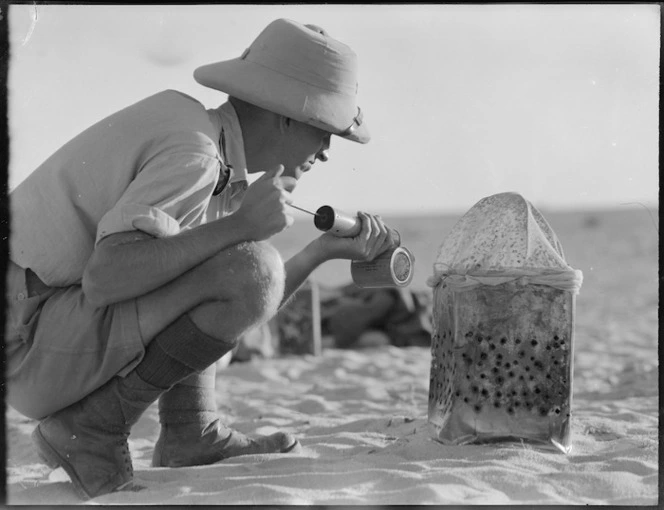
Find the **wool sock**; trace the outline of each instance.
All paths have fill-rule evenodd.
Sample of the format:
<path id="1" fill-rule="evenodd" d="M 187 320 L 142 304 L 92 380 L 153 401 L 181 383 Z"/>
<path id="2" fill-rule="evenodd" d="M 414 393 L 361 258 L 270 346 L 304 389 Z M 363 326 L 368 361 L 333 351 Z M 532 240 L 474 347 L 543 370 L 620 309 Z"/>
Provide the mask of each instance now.
<path id="1" fill-rule="evenodd" d="M 181 424 L 196 423 L 203 427 L 217 419 L 217 411 L 215 387 L 216 365 L 214 364 L 204 370 L 193 374 L 174 386 L 159 398 L 159 419 L 161 424 Z"/>
<path id="2" fill-rule="evenodd" d="M 183 314 L 155 337 L 147 347 L 144 358 L 135 369 L 138 376 L 146 382 L 162 388 L 167 389 L 194 373 L 203 371 L 235 346 L 235 342 L 225 342 L 212 337 L 201 331 L 193 322 L 188 314 Z"/>

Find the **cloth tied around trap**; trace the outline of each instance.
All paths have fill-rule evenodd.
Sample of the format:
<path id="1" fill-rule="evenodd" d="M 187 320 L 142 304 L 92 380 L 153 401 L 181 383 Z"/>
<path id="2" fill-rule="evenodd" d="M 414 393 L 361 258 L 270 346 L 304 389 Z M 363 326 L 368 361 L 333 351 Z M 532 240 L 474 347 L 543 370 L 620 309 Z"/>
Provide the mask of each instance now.
<path id="1" fill-rule="evenodd" d="M 434 287 L 441 283 L 448 285 L 459 291 L 469 290 L 479 285 L 488 285 L 493 286 L 511 282 L 522 286 L 531 284 L 548 286 L 578 294 L 583 281 L 582 272 L 574 269 L 549 271 L 545 270 L 514 269 L 507 271 L 503 271 L 495 275 L 486 274 L 484 275 L 454 274 L 440 264 L 434 263 L 434 276 L 426 280 L 429 286 Z"/>
<path id="2" fill-rule="evenodd" d="M 432 354 L 429 399 L 429 421 L 435 429 L 435 438 L 445 444 L 464 444 L 510 439 L 527 440 L 548 445 L 566 453 L 570 450 L 571 398 L 575 300 L 582 283 L 582 273 L 567 265 L 562 247 L 553 230 L 538 210 L 518 193 L 502 193 L 482 199 L 461 218 L 441 244 L 434 266 L 434 273 L 427 282 L 434 292 Z"/>

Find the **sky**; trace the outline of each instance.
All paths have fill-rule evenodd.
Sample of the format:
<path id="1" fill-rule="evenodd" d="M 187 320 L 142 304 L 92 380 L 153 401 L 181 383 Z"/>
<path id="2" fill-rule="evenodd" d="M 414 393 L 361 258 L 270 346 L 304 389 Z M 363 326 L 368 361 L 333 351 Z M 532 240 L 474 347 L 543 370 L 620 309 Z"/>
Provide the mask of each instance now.
<path id="1" fill-rule="evenodd" d="M 294 193 L 294 203 L 312 211 L 325 204 L 347 211 L 365 210 L 377 214 L 424 214 L 466 211 L 483 197 L 506 191 L 517 191 L 539 208 L 550 210 L 620 208 L 630 204 L 658 205 L 660 7 L 656 4 L 388 5 L 24 5 L 9 5 L 10 52 L 9 77 L 10 190 L 16 186 L 60 146 L 93 123 L 122 108 L 164 89 L 178 89 L 213 109 L 226 100 L 225 94 L 197 84 L 191 74 L 200 65 L 238 57 L 268 23 L 280 17 L 318 25 L 356 51 L 359 63 L 358 103 L 373 137 L 365 146 L 333 136 L 329 160 L 303 176 Z"/>

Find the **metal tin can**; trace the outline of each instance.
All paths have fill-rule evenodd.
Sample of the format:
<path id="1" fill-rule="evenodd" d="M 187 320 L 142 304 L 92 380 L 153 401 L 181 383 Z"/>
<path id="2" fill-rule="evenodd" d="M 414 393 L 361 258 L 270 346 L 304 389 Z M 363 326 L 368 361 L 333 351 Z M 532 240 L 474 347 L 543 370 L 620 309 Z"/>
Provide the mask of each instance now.
<path id="1" fill-rule="evenodd" d="M 371 261 L 355 261 L 351 262 L 351 275 L 354 283 L 360 287 L 365 288 L 394 287 L 392 286 L 405 287 L 411 283 L 414 273 L 414 257 L 410 251 L 403 247 L 399 246 L 392 250 L 388 250 Z"/>

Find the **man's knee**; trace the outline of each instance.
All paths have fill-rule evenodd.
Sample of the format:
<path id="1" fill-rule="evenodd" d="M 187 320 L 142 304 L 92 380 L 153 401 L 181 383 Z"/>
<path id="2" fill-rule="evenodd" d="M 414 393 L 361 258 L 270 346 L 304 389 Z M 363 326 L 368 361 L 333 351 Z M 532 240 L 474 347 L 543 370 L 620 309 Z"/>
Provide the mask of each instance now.
<path id="1" fill-rule="evenodd" d="M 224 295 L 228 295 L 246 315 L 257 323 L 268 319 L 275 314 L 283 297 L 285 280 L 285 272 L 282 258 L 278 251 L 270 244 L 266 242 L 245 242 L 225 250 L 209 261 L 217 267 L 214 273 L 220 275 L 222 281 L 216 282 L 221 286 L 227 287 L 222 290 Z"/>
<path id="2" fill-rule="evenodd" d="M 283 297 L 285 278 L 285 271 L 283 261 L 278 251 L 267 242 L 245 242 L 218 253 L 173 282 L 138 300 L 139 327 L 144 341 L 148 342 L 180 315 L 188 313 L 197 326 L 209 335 L 214 336 L 222 333 L 225 339 L 240 335 L 249 328 L 266 321 L 275 314 Z"/>

